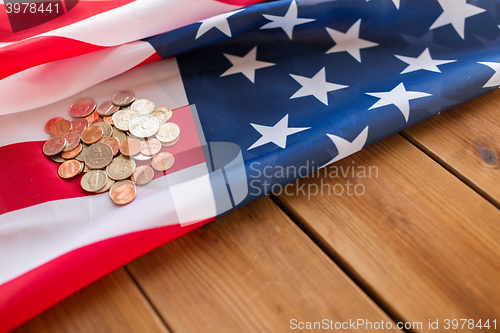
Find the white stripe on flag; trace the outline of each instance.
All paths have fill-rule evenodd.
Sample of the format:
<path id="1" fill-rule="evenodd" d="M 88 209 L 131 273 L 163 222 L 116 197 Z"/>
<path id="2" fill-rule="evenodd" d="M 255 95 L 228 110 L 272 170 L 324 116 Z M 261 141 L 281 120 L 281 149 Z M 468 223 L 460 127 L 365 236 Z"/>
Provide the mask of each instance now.
<path id="1" fill-rule="evenodd" d="M 135 42 L 124 45 L 102 50 L 79 56 L 33 67 L 10 76 L 0 81 L 0 98 L 3 102 L 0 114 L 5 114 L 23 111 L 50 104 L 75 94 L 87 88 L 124 72 L 139 64 L 156 52 L 148 42 Z"/>
<path id="2" fill-rule="evenodd" d="M 179 28 L 219 14 L 231 11 L 242 7 L 211 0 L 192 0 L 188 2 L 184 0 L 138 0 L 128 4 L 94 16 L 76 23 L 39 35 L 40 36 L 57 36 L 70 38 L 101 46 L 113 46 L 122 44 L 152 36 Z"/>

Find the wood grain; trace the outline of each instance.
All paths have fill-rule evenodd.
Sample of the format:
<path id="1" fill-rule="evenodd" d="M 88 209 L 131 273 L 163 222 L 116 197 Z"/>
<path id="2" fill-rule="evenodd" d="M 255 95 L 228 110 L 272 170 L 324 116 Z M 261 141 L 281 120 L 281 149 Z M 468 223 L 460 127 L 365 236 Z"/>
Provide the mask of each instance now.
<path id="1" fill-rule="evenodd" d="M 48 332 L 52 333 L 63 332 L 67 333 L 110 332 L 122 333 L 129 332 L 149 332 L 168 333 L 168 330 L 125 270 L 121 268 L 95 282 L 24 324 L 13 332 L 19 333 L 24 332 Z"/>
<path id="2" fill-rule="evenodd" d="M 431 156 L 500 208 L 500 161 L 499 157 L 500 151 L 500 90 L 497 89 L 487 94 L 479 97 L 433 117 L 404 131 L 402 135 Z"/>
<path id="3" fill-rule="evenodd" d="M 375 322 L 391 320 L 295 225 L 277 207 L 268 197 L 263 197 L 222 217 L 203 228 L 194 231 L 130 263 L 126 266 L 173 332 L 281 332 L 290 331 L 290 319 L 296 319 L 300 322 L 311 322 L 324 320 L 345 321 L 363 318 Z"/>
<path id="4" fill-rule="evenodd" d="M 300 180 L 299 184 L 320 186 L 326 184 L 332 188 L 337 184 L 337 194 L 342 186 L 347 190 L 347 180 L 352 184 L 362 184 L 365 189 L 364 195 L 327 195 L 325 186 L 323 195 L 316 195 L 309 200 L 302 194 L 290 196 L 280 195 L 276 199 L 286 212 L 296 221 L 371 295 L 391 313 L 407 321 L 424 323 L 422 331 L 427 331 L 428 319 L 439 320 L 442 326 L 444 319 L 459 319 L 463 318 L 498 320 L 500 309 L 500 211 L 495 207 L 403 138 L 397 134 L 336 163 L 329 171 L 339 168 L 356 167 L 355 178 L 351 173 L 345 178 L 331 173 L 326 177 L 312 177 Z M 372 178 L 362 178 L 358 167 L 378 167 L 378 177 L 372 172 Z"/>

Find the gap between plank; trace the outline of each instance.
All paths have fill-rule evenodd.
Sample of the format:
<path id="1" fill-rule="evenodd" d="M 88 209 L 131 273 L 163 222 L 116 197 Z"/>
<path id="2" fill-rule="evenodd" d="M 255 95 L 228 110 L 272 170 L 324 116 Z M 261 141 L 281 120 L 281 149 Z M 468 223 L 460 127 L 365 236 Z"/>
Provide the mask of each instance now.
<path id="1" fill-rule="evenodd" d="M 408 134 L 404 132 L 399 132 L 399 134 L 411 144 L 421 151 L 426 155 L 432 159 L 442 167 L 452 174 L 462 182 L 485 199 L 492 204 L 497 208 L 500 209 L 500 203 L 496 200 L 484 190 L 477 186 L 464 175 L 457 170 L 451 165 L 442 159 L 436 154 Z"/>
<path id="2" fill-rule="evenodd" d="M 125 264 L 123 267 L 125 271 L 129 276 L 131 279 L 135 284 L 143 296 L 147 301 L 156 315 L 157 315 L 160 320 L 169 332 L 174 333 L 174 332 L 164 319 L 146 294 L 141 286 L 130 272 Z"/>
<path id="3" fill-rule="evenodd" d="M 364 293 L 386 314 L 395 322 L 407 322 L 394 311 L 390 307 L 378 293 L 372 288 L 360 277 L 356 274 L 352 266 L 348 262 L 341 258 L 335 250 L 311 227 L 299 216 L 289 209 L 274 194 L 268 195 L 280 210 L 289 217 L 291 221 L 295 223 L 332 261 L 336 265 L 344 272 L 348 278 L 355 283 L 360 290 Z M 403 328 L 401 331 L 411 333 L 418 331 L 413 330 L 408 330 Z"/>

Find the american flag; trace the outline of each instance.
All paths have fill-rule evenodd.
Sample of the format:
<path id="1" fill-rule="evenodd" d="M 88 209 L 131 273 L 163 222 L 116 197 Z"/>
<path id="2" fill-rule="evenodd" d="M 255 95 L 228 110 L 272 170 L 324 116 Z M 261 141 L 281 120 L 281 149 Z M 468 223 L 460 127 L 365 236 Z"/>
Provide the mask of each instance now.
<path id="1" fill-rule="evenodd" d="M 9 1 L 5 0 L 0 11 L 0 57 L 2 64 L 0 71 L 0 159 L 0 331 L 7 331 L 94 280 L 142 254 L 304 174 L 345 157 L 377 141 L 447 109 L 498 87 L 500 63 L 498 3 L 490 0 L 284 0 L 251 5 L 252 1 L 189 0 L 189 4 L 176 1 L 75 1 L 71 8 L 65 0 L 65 13 L 51 21 L 13 33 L 6 12 Z M 90 96 L 101 102 L 122 89 L 131 89 L 138 95 L 174 109 L 173 121 L 182 127 L 182 139 L 173 149 L 177 167 L 139 191 L 136 201 L 125 207 L 116 207 L 103 195 L 88 195 L 79 188 L 78 180 L 68 182 L 57 178 L 55 164 L 41 154 L 41 147 L 48 138 L 42 127 L 50 117 L 67 115 L 69 105 L 79 97 Z M 280 172 L 292 167 L 303 172 Z"/>

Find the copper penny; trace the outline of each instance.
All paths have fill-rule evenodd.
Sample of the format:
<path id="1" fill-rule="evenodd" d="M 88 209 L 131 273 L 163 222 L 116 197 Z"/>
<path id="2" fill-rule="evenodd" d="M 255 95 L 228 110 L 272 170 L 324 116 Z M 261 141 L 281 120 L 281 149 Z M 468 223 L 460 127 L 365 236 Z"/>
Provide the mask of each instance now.
<path id="1" fill-rule="evenodd" d="M 115 105 L 120 106 L 126 106 L 132 103 L 135 99 L 135 95 L 132 91 L 128 90 L 126 90 L 114 94 L 112 98 L 112 101 Z"/>
<path id="2" fill-rule="evenodd" d="M 85 130 L 90 125 L 88 121 L 84 118 L 78 118 L 71 121 L 72 127 L 72 132 L 75 132 L 81 135 L 84 129 Z"/>
<path id="3" fill-rule="evenodd" d="M 130 156 L 137 155 L 140 151 L 142 147 L 142 144 L 140 140 L 135 138 L 130 138 L 121 143 L 120 151 L 121 153 L 126 156 Z"/>
<path id="4" fill-rule="evenodd" d="M 104 122 L 105 122 L 111 125 L 114 125 L 114 123 L 111 116 L 107 117 L 109 116 L 106 116 L 102 118 Z"/>
<path id="5" fill-rule="evenodd" d="M 79 145 L 72 150 L 68 151 L 63 151 L 60 156 L 65 159 L 67 160 L 75 158 L 82 152 L 82 144 L 80 143 Z"/>
<path id="6" fill-rule="evenodd" d="M 65 151 L 70 151 L 76 148 L 80 143 L 80 138 L 81 140 L 80 134 L 79 134 L 75 132 L 70 132 L 65 135 L 64 136 L 67 141 L 67 144 L 64 150 Z"/>
<path id="7" fill-rule="evenodd" d="M 58 170 L 58 173 L 61 178 L 66 179 L 72 178 L 76 176 L 81 173 L 82 169 L 81 164 L 79 161 L 72 159 L 74 160 L 68 160 L 61 164 Z"/>
<path id="8" fill-rule="evenodd" d="M 96 112 L 94 112 L 89 115 L 83 118 L 85 119 L 90 123 L 92 123 L 96 121 L 98 118 L 99 120 L 99 114 Z"/>
<path id="9" fill-rule="evenodd" d="M 142 141 L 142 146 L 140 152 L 143 155 L 147 156 L 151 156 L 155 155 L 161 151 L 162 146 L 160 141 L 154 138 L 150 138 Z"/>
<path id="10" fill-rule="evenodd" d="M 54 136 L 62 136 L 66 134 L 71 131 L 72 126 L 70 121 L 63 119 L 56 122 L 52 125 L 50 133 Z"/>
<path id="11" fill-rule="evenodd" d="M 45 131 L 50 134 L 51 134 L 51 128 L 54 123 L 60 120 L 64 120 L 64 118 L 60 117 L 54 117 L 47 122 L 45 126 Z"/>
<path id="12" fill-rule="evenodd" d="M 119 110 L 119 107 L 114 104 L 110 101 L 105 101 L 96 106 L 96 111 L 97 113 L 102 116 L 110 116 L 114 113 Z"/>
<path id="13" fill-rule="evenodd" d="M 43 153 L 48 156 L 53 156 L 58 154 L 63 151 L 66 145 L 66 140 L 64 137 L 60 136 L 58 137 L 54 137 L 50 138 L 47 142 L 46 141 L 43 147 Z"/>
<path id="14" fill-rule="evenodd" d="M 113 192 L 111 197 L 114 203 L 118 204 L 119 205 L 125 205 L 131 202 L 135 199 L 136 195 L 136 189 L 131 185 L 127 184 L 123 184 L 115 188 Z"/>
<path id="15" fill-rule="evenodd" d="M 112 150 L 113 154 L 113 156 L 117 154 L 120 150 L 120 143 L 118 139 L 114 137 L 108 137 L 103 139 L 102 139 L 98 142 L 104 143 L 110 146 Z"/>
<path id="16" fill-rule="evenodd" d="M 86 117 L 90 115 L 94 110 L 96 106 L 96 105 L 95 101 L 91 98 L 83 98 L 79 99 L 73 103 L 70 107 L 70 113 L 73 117 L 80 118 Z"/>
<path id="17" fill-rule="evenodd" d="M 102 136 L 103 132 L 101 127 L 96 126 L 91 126 L 87 128 L 82 132 L 81 139 L 84 143 L 88 144 L 92 144 L 100 140 Z"/>
<path id="18" fill-rule="evenodd" d="M 149 183 L 153 179 L 154 175 L 154 171 L 151 167 L 146 165 L 142 165 L 142 166 L 137 167 L 133 174 L 132 173 L 131 179 L 135 184 L 140 185 L 145 185 Z"/>
<path id="19" fill-rule="evenodd" d="M 169 169 L 173 166 L 174 162 L 174 158 L 173 155 L 167 152 L 162 152 L 153 157 L 151 164 L 154 169 L 158 171 L 165 171 Z"/>

